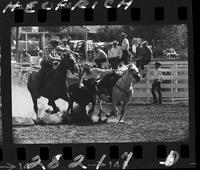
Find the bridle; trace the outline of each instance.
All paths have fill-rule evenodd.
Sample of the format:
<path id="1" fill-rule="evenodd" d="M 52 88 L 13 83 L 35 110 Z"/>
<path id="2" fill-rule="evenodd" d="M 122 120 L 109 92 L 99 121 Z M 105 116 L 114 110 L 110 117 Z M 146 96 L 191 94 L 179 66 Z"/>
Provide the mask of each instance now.
<path id="1" fill-rule="evenodd" d="M 113 86 L 115 86 L 123 92 L 128 96 L 129 96 L 132 90 L 131 90 L 128 92 L 116 84 Z M 131 82 L 129 85 L 123 78 L 122 76 L 120 79 L 124 82 L 122 83 L 124 83 L 129 87 L 130 87 L 134 86 L 132 84 L 131 78 L 129 78 L 129 82 L 130 80 Z M 128 71 L 128 70 L 127 69 L 127 71 Z M 131 88 L 131 89 L 132 89 L 133 88 Z"/>

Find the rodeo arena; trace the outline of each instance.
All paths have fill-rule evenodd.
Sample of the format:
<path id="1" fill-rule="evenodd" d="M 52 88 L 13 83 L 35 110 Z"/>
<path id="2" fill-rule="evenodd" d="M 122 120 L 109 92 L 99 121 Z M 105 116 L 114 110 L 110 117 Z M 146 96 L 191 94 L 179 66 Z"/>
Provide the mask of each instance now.
<path id="1" fill-rule="evenodd" d="M 17 27 L 12 30 L 11 60 L 12 72 L 12 106 L 13 132 L 14 144 L 71 143 L 122 142 L 171 142 L 188 140 L 189 136 L 188 62 L 187 58 L 182 58 L 174 47 L 162 49 L 159 55 L 156 55 L 156 45 L 162 42 L 131 36 L 123 29 L 116 38 L 109 41 L 98 41 L 96 30 L 95 26 L 80 26 L 83 31 L 82 37 L 70 32 L 59 30 L 57 31 L 49 29 L 44 30 L 39 27 Z"/>

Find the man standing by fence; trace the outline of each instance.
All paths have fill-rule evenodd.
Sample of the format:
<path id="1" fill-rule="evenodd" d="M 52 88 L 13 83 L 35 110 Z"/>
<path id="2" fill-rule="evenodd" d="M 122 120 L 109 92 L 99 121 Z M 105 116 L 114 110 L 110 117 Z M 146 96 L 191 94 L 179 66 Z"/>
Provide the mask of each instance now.
<path id="1" fill-rule="evenodd" d="M 21 62 L 24 63 L 31 63 L 31 55 L 27 53 L 26 49 L 23 49 L 21 56 Z"/>
<path id="2" fill-rule="evenodd" d="M 122 49 L 122 61 L 123 61 L 125 65 L 129 64 L 129 59 L 130 61 L 129 57 L 130 59 L 129 46 L 129 40 L 127 38 L 127 34 L 126 34 L 122 32 L 121 34 L 122 40 L 121 51 Z"/>
<path id="3" fill-rule="evenodd" d="M 153 97 L 153 103 L 151 104 L 154 104 L 159 102 L 159 104 L 162 104 L 162 99 L 161 86 L 161 82 L 163 77 L 162 72 L 160 69 L 161 65 L 159 62 L 156 62 L 155 65 L 154 75 L 152 76 L 154 76 L 154 80 L 152 86 L 151 92 Z M 158 98 L 157 100 L 157 96 L 155 92 L 156 90 L 158 94 Z"/>

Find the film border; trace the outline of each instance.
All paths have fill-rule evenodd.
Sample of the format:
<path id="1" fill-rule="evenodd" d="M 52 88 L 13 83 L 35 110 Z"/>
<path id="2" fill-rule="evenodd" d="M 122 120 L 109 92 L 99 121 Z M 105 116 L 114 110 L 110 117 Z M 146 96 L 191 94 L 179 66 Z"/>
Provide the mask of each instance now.
<path id="1" fill-rule="evenodd" d="M 191 1 L 173 1 L 171 0 L 163 2 L 154 0 L 150 1 L 139 0 L 134 2 L 134 5 L 125 11 L 121 8 L 116 10 L 116 18 L 118 18 L 114 21 L 108 21 L 107 16 L 110 10 L 114 9 L 107 9 L 100 3 L 98 7 L 97 6 L 93 12 L 93 16 L 94 20 L 86 22 L 84 20 L 84 9 L 76 9 L 76 11 L 70 13 L 70 22 L 64 22 L 64 25 L 80 25 L 84 24 L 87 25 L 91 25 L 102 24 L 107 25 L 122 24 L 126 25 L 127 23 L 140 24 L 181 24 L 183 23 L 188 25 L 188 36 L 189 48 L 189 56 L 193 56 L 193 35 L 192 16 L 192 12 Z M 33 147 L 38 152 L 34 154 L 40 153 L 39 147 L 46 147 L 50 148 L 50 156 L 54 151 L 53 150 L 58 149 L 61 153 L 64 146 L 71 146 L 74 154 L 82 147 L 83 153 L 87 152 L 86 151 L 86 144 L 79 144 L 78 149 L 76 144 L 58 145 L 16 145 L 12 143 L 12 121 L 11 112 L 11 108 L 7 107 L 10 103 L 11 100 L 10 81 L 9 77 L 11 68 L 9 59 L 2 58 L 2 80 L 7 82 L 9 84 L 2 83 L 2 97 L 3 117 L 2 115 L 3 123 L 3 145 L 2 143 L 4 161 L 5 160 L 9 162 L 10 161 L 16 160 L 17 153 L 16 148 L 21 147 L 27 148 L 27 159 L 29 156 L 31 161 L 31 156 L 36 156 L 32 153 Z M 2 39 L 1 43 L 2 47 L 2 54 L 6 56 L 10 56 L 10 39 L 7 38 L 10 37 L 10 26 L 46 25 L 63 25 L 60 15 L 59 10 L 55 15 L 55 11 L 48 11 L 47 13 L 47 22 L 43 23 L 37 23 L 37 12 L 34 14 L 24 14 L 24 21 L 20 23 L 14 23 L 14 13 L 9 12 L 4 15 L 1 14 L 2 22 L 4 26 L 2 30 Z M 190 149 L 190 154 L 195 153 L 194 143 L 195 145 L 194 136 L 194 126 L 192 122 L 194 122 L 194 75 L 190 73 L 189 80 L 190 83 L 189 88 L 190 105 L 189 103 L 190 114 L 190 141 L 181 143 L 167 143 L 167 149 L 168 153 L 170 149 L 179 150 L 181 145 L 189 145 Z M 124 151 L 128 148 L 132 148 L 136 145 L 143 146 L 143 155 L 146 156 L 149 151 L 155 153 L 157 146 L 166 145 L 162 143 L 145 143 L 123 144 L 123 143 L 118 145 L 120 149 L 125 147 Z M 187 7 L 187 12 L 188 16 L 186 20 L 178 20 L 178 14 L 177 9 L 184 10 L 185 7 Z M 154 10 L 163 11 L 164 7 L 164 20 L 158 18 L 158 20 L 154 20 Z M 140 19 L 135 21 L 132 16 L 134 9 L 139 9 L 140 13 Z M 193 57 L 189 57 L 189 72 L 193 74 Z M 106 144 L 107 146 L 105 153 L 109 154 L 109 147 L 117 144 Z M 96 151 L 100 148 L 104 147 L 104 144 L 95 144 L 97 147 Z M 148 158 L 146 158 L 147 162 L 147 166 L 151 164 L 151 160 Z M 1 7 L 6 5 L 8 1 L 4 1 Z M 48 19 L 53 17 L 57 22 Z M 194 160 L 194 156 L 191 156 L 192 161 Z M 94 146 L 93 144 L 89 144 L 89 146 Z M 14 153 L 12 156 L 8 153 Z M 101 16 L 97 15 L 101 12 Z M 153 146 L 150 150 L 149 146 Z M 26 4 L 23 1 L 22 4 Z M 128 20 L 124 20 L 125 17 Z M 143 156 L 143 161 L 145 161 Z M 73 157 L 77 154 L 73 155 Z"/>

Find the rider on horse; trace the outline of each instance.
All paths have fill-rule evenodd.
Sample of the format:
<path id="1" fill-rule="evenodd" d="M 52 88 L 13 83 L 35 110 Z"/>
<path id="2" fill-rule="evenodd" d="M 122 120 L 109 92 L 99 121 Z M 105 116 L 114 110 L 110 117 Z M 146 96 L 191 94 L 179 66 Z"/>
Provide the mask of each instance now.
<path id="1" fill-rule="evenodd" d="M 47 70 L 47 69 L 50 70 L 54 68 L 53 65 L 54 67 L 54 62 L 59 60 L 61 59 L 58 51 L 58 45 L 60 40 L 56 37 L 51 37 L 53 38 L 49 41 L 49 45 L 44 49 L 44 58 L 41 62 L 41 68 L 39 72 L 40 72 L 37 83 L 38 95 L 42 87 L 43 83 L 43 81 L 42 81 Z"/>
<path id="2" fill-rule="evenodd" d="M 68 53 L 74 55 L 76 59 L 76 61 L 79 61 L 79 56 L 80 58 L 79 54 L 71 50 L 70 43 L 71 38 L 72 37 L 68 36 L 67 37 L 62 39 L 62 44 L 58 46 L 58 50 L 62 53 Z"/>
<path id="3" fill-rule="evenodd" d="M 67 50 L 71 50 L 70 46 L 70 42 L 71 38 L 72 37 L 68 36 L 64 38 L 63 37 L 62 42 L 63 42 L 59 47 L 62 49 Z"/>

